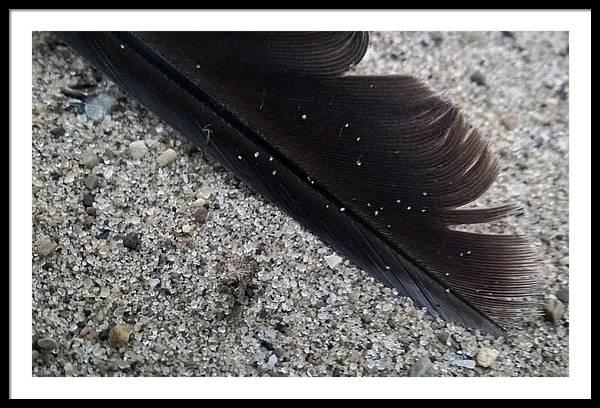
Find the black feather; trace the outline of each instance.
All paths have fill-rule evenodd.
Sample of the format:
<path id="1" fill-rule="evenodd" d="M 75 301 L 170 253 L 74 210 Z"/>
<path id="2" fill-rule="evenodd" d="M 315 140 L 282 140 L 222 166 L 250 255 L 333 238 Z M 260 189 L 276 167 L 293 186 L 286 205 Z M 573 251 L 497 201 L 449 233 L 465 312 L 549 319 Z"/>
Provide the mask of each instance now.
<path id="1" fill-rule="evenodd" d="M 343 74 L 364 57 L 368 43 L 368 34 L 333 32 L 240 33 L 196 32 L 174 33 L 163 32 L 128 33 L 60 32 L 60 37 L 161 118 L 219 160 L 236 175 L 370 273 L 443 319 L 498 335 L 502 326 L 536 307 L 539 290 L 537 273 L 539 260 L 525 236 L 476 234 L 452 230 L 451 225 L 490 222 L 521 211 L 511 204 L 489 209 L 459 209 L 482 195 L 495 180 L 499 167 L 483 138 L 467 124 L 459 111 L 450 103 L 437 96 L 415 78 L 404 76 L 360 76 Z"/>

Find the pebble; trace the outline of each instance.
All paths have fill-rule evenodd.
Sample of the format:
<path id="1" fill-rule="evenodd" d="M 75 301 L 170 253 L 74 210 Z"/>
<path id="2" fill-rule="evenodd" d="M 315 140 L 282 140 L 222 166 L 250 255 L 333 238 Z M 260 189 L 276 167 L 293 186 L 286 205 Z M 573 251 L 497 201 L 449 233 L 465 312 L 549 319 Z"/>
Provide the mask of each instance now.
<path id="1" fill-rule="evenodd" d="M 172 149 L 168 149 L 158 156 L 157 160 L 159 167 L 163 167 L 171 163 L 175 160 L 177 156 L 177 152 Z"/>
<path id="2" fill-rule="evenodd" d="M 49 337 L 46 337 L 38 339 L 37 344 L 39 348 L 46 350 L 50 350 L 58 348 L 58 344 L 56 341 Z"/>
<path id="3" fill-rule="evenodd" d="M 509 115 L 501 118 L 500 122 L 506 129 L 510 131 L 515 129 L 517 128 L 519 124 L 518 120 L 515 116 Z"/>
<path id="4" fill-rule="evenodd" d="M 559 261 L 559 264 L 562 266 L 569 266 L 569 258 L 567 255 L 566 257 L 562 257 Z"/>
<path id="5" fill-rule="evenodd" d="M 126 324 L 118 324 L 110 329 L 108 337 L 109 344 L 113 347 L 118 348 L 123 346 L 129 342 L 129 339 L 132 332 L 131 326 Z"/>
<path id="6" fill-rule="evenodd" d="M 276 355 L 274 354 L 272 354 L 269 358 L 267 362 L 267 368 L 272 369 L 274 368 L 278 361 L 278 359 Z"/>
<path id="7" fill-rule="evenodd" d="M 565 305 L 559 300 L 554 299 L 549 302 L 544 306 L 544 310 L 546 319 L 550 321 L 556 325 L 560 323 L 565 311 Z"/>
<path id="8" fill-rule="evenodd" d="M 129 149 L 130 155 L 133 160 L 139 160 L 145 156 L 148 152 L 148 148 L 143 140 L 139 140 L 133 142 L 129 144 Z"/>
<path id="9" fill-rule="evenodd" d="M 35 362 L 39 357 L 39 352 L 37 350 L 33 349 L 32 350 L 32 362 L 35 363 Z"/>
<path id="10" fill-rule="evenodd" d="M 91 190 L 95 189 L 98 185 L 98 177 L 94 174 L 92 173 L 88 175 L 85 180 L 85 186 L 90 190 Z"/>
<path id="11" fill-rule="evenodd" d="M 49 238 L 44 238 L 38 242 L 36 246 L 36 252 L 38 256 L 42 257 L 46 257 L 50 255 L 55 251 L 58 246 L 56 242 Z"/>
<path id="12" fill-rule="evenodd" d="M 325 256 L 325 260 L 328 266 L 333 269 L 336 267 L 341 263 L 343 259 L 337 255 L 335 254 L 330 254 L 332 255 Z"/>
<path id="13" fill-rule="evenodd" d="M 467 359 L 456 359 L 451 361 L 451 364 L 460 367 L 470 369 L 474 369 L 476 366 L 476 361 Z"/>
<path id="14" fill-rule="evenodd" d="M 499 352 L 492 348 L 484 347 L 479 350 L 476 356 L 476 361 L 478 366 L 485 367 L 490 367 L 493 362 L 495 361 L 499 354 Z"/>
<path id="15" fill-rule="evenodd" d="M 100 296 L 102 298 L 107 298 L 109 296 L 111 291 L 110 288 L 105 286 L 101 289 L 99 297 Z"/>
<path id="16" fill-rule="evenodd" d="M 107 95 L 102 94 L 90 97 L 85 100 L 85 110 L 86 116 L 90 119 L 94 121 L 101 121 L 104 117 L 112 112 L 113 107 L 115 103 L 115 99 Z"/>
<path id="17" fill-rule="evenodd" d="M 556 293 L 557 298 L 561 301 L 565 303 L 569 303 L 569 288 L 567 287 L 561 287 Z"/>
<path id="18" fill-rule="evenodd" d="M 83 199 L 82 201 L 83 205 L 85 208 L 92 207 L 95 200 L 95 196 L 93 193 L 89 192 L 85 194 Z"/>
<path id="19" fill-rule="evenodd" d="M 436 46 L 441 44 L 443 42 L 443 38 L 444 39 L 442 34 L 438 32 L 433 32 L 430 37 L 433 42 L 434 42 Z"/>
<path id="20" fill-rule="evenodd" d="M 205 199 L 201 198 L 200 198 L 192 202 L 191 206 L 194 207 L 203 207 L 207 206 L 207 202 Z"/>
<path id="21" fill-rule="evenodd" d="M 447 346 L 451 346 L 452 344 L 452 337 L 450 333 L 446 332 L 442 332 L 437 335 L 438 340 L 443 344 Z"/>
<path id="22" fill-rule="evenodd" d="M 484 75 L 480 72 L 474 72 L 470 77 L 470 81 L 474 83 L 479 86 L 486 86 L 486 81 Z"/>
<path id="23" fill-rule="evenodd" d="M 95 223 L 95 217 L 91 215 L 89 215 L 85 217 L 83 223 L 84 227 L 89 228 Z M 92 208 L 91 206 L 90 208 Z"/>
<path id="24" fill-rule="evenodd" d="M 80 331 L 79 336 L 81 338 L 88 339 L 92 339 L 96 337 L 97 333 L 95 329 L 90 327 L 85 327 Z"/>
<path id="25" fill-rule="evenodd" d="M 208 210 L 204 207 L 202 206 L 195 210 L 194 215 L 194 219 L 197 223 L 202 224 L 204 223 L 206 219 L 208 214 Z"/>
<path id="26" fill-rule="evenodd" d="M 429 357 L 425 356 L 416 362 L 412 365 L 409 371 L 409 377 L 431 377 L 433 374 L 433 365 Z"/>
<path id="27" fill-rule="evenodd" d="M 85 150 L 81 155 L 79 161 L 81 164 L 90 169 L 91 169 L 98 165 L 99 163 L 99 158 L 97 154 L 93 151 L 91 150 Z"/>
<path id="28" fill-rule="evenodd" d="M 213 188 L 207 185 L 205 185 L 200 188 L 196 194 L 196 198 L 200 199 L 209 200 L 211 196 L 212 196 L 214 192 Z"/>
<path id="29" fill-rule="evenodd" d="M 127 234 L 123 240 L 123 243 L 125 247 L 131 250 L 138 250 L 140 246 L 141 242 L 139 234 L 132 232 Z"/>

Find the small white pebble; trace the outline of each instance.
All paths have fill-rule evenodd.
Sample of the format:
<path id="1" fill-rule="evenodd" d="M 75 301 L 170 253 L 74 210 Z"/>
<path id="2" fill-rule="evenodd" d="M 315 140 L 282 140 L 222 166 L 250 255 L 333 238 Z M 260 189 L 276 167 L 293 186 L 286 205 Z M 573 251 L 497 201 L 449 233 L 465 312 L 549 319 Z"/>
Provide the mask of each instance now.
<path id="1" fill-rule="evenodd" d="M 341 263 L 343 259 L 337 255 L 336 254 L 332 254 L 332 255 L 325 256 L 325 260 L 328 266 L 333 269 Z"/>
<path id="2" fill-rule="evenodd" d="M 169 149 L 165 150 L 162 154 L 158 156 L 157 160 L 159 167 L 163 167 L 169 164 L 174 161 L 177 157 L 177 153 L 175 150 L 169 148 Z"/>

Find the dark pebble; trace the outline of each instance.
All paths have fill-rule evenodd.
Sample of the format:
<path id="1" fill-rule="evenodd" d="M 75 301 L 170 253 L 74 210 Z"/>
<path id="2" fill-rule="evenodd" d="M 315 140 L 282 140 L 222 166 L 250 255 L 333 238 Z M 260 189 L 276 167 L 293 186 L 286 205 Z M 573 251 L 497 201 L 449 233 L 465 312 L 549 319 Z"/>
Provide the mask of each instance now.
<path id="1" fill-rule="evenodd" d="M 83 205 L 87 208 L 92 206 L 94 202 L 95 198 L 95 195 L 92 193 L 87 193 L 84 196 L 83 201 Z"/>
<path id="2" fill-rule="evenodd" d="M 479 86 L 485 86 L 486 84 L 485 78 L 482 73 L 478 72 L 474 72 L 470 77 L 471 82 L 472 82 Z"/>
<path id="3" fill-rule="evenodd" d="M 97 212 L 95 208 L 91 206 L 86 208 L 86 213 L 91 216 L 95 217 L 97 214 Z"/>
<path id="4" fill-rule="evenodd" d="M 513 33 L 510 31 L 501 31 L 503 37 L 514 39 L 515 38 L 514 33 Z"/>
<path id="5" fill-rule="evenodd" d="M 63 126 L 61 125 L 58 126 L 50 131 L 51 135 L 56 139 L 62 137 L 66 132 Z"/>
<path id="6" fill-rule="evenodd" d="M 269 342 L 265 340 L 260 340 L 260 342 L 261 346 L 270 351 L 274 351 L 275 349 L 275 347 Z"/>
<path id="7" fill-rule="evenodd" d="M 105 230 L 98 234 L 97 238 L 100 239 L 107 239 L 109 237 L 110 233 L 110 231 L 109 230 Z"/>
<path id="8" fill-rule="evenodd" d="M 140 246 L 141 242 L 139 235 L 139 234 L 135 233 L 131 232 L 133 233 L 128 233 L 123 240 L 123 243 L 125 247 L 131 250 L 138 250 Z"/>
<path id="9" fill-rule="evenodd" d="M 564 288 L 560 288 L 556 293 L 557 298 L 563 302 L 565 303 L 569 303 L 569 291 L 568 287 L 562 287 Z"/>
<path id="10" fill-rule="evenodd" d="M 199 207 L 194 213 L 194 218 L 197 223 L 202 224 L 204 223 L 206 219 L 208 214 L 208 210 L 204 207 Z"/>

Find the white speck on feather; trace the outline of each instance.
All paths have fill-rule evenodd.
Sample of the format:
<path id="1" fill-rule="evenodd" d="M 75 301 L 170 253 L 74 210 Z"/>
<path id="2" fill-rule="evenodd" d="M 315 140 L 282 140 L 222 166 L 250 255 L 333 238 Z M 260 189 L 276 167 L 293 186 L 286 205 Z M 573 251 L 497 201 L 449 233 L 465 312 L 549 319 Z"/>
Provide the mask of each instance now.
<path id="1" fill-rule="evenodd" d="M 255 152 L 254 156 L 255 158 L 259 157 L 260 153 L 259 152 Z"/>
<path id="2" fill-rule="evenodd" d="M 124 44 L 120 44 L 120 48 L 122 49 L 126 49 L 125 48 Z"/>
<path id="3" fill-rule="evenodd" d="M 269 158 L 269 161 L 273 161 L 273 157 L 271 155 Z"/>
<path id="4" fill-rule="evenodd" d="M 242 160 L 242 156 L 239 156 L 238 154 L 238 159 L 241 160 Z"/>
<path id="5" fill-rule="evenodd" d="M 307 116 L 308 115 L 304 114 L 301 116 L 302 120 L 306 120 L 307 118 Z"/>
<path id="6" fill-rule="evenodd" d="M 272 175 L 276 175 L 277 173 L 277 171 L 275 170 L 273 170 Z"/>
<path id="7" fill-rule="evenodd" d="M 340 210 L 342 212 L 346 211 L 345 210 L 345 207 L 341 207 Z"/>
<path id="8" fill-rule="evenodd" d="M 410 211 L 412 208 L 411 206 L 408 206 L 406 209 Z"/>

